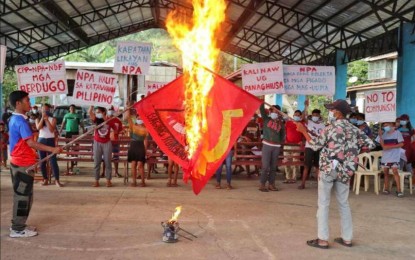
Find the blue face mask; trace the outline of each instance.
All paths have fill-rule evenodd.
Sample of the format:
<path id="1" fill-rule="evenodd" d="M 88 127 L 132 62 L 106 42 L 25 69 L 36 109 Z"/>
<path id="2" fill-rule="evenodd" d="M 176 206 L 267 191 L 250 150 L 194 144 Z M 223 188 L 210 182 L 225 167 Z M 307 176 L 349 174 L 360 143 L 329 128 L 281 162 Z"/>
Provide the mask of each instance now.
<path id="1" fill-rule="evenodd" d="M 278 115 L 277 113 L 270 113 L 270 115 L 271 119 L 275 119 L 273 120 L 277 119 Z"/>
<path id="2" fill-rule="evenodd" d="M 364 124 L 364 121 L 362 120 L 357 120 L 356 124 L 359 126 Z"/>
<path id="3" fill-rule="evenodd" d="M 356 124 L 358 120 L 355 118 L 350 118 L 349 120 L 351 124 Z"/>
<path id="4" fill-rule="evenodd" d="M 407 121 L 405 120 L 401 120 L 400 123 L 401 126 L 406 126 L 407 125 Z"/>
<path id="5" fill-rule="evenodd" d="M 296 122 L 301 121 L 301 117 L 297 116 L 293 116 L 294 121 L 298 121 Z"/>
<path id="6" fill-rule="evenodd" d="M 318 122 L 320 118 L 316 116 L 312 116 L 312 121 L 314 122 Z"/>
<path id="7" fill-rule="evenodd" d="M 385 132 L 389 132 L 391 129 L 391 127 L 390 126 L 387 126 L 383 127 L 383 129 Z"/>

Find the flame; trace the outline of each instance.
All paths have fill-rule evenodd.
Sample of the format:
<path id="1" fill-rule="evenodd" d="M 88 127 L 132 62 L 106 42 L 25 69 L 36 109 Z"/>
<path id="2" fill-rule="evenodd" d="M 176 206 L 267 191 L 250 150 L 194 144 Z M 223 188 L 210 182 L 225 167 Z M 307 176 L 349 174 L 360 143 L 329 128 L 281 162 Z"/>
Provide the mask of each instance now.
<path id="1" fill-rule="evenodd" d="M 176 222 L 177 222 L 178 216 L 179 216 L 181 212 L 181 208 L 183 207 L 179 206 L 177 207 L 176 207 L 175 211 L 172 216 L 172 218 L 168 221 L 169 223 Z"/>
<path id="2" fill-rule="evenodd" d="M 207 97 L 215 79 L 212 74 L 202 67 L 215 71 L 216 67 L 216 61 L 221 49 L 217 48 L 215 33 L 218 29 L 220 25 L 225 19 L 225 13 L 226 5 L 224 0 L 192 0 L 193 9 L 193 17 L 188 21 L 177 11 L 170 12 L 167 17 L 166 26 L 169 33 L 172 37 L 175 45 L 182 53 L 184 79 L 185 83 L 185 123 L 186 139 L 188 146 L 188 156 L 190 159 L 199 146 L 200 138 L 207 130 L 206 108 L 208 105 Z"/>

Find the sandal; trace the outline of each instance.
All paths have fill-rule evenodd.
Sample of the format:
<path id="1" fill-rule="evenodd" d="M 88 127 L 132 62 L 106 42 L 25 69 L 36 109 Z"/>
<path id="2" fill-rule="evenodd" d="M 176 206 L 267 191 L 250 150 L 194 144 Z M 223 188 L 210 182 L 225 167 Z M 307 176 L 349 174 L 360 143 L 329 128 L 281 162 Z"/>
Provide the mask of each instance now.
<path id="1" fill-rule="evenodd" d="M 389 195 L 391 193 L 387 190 L 384 190 L 383 193 L 385 195 Z"/>
<path id="2" fill-rule="evenodd" d="M 318 248 L 323 249 L 327 249 L 330 247 L 327 245 L 320 245 L 319 242 L 320 241 L 317 237 L 317 239 L 315 239 L 307 241 L 307 245 L 309 245 L 309 246 Z"/>
<path id="3" fill-rule="evenodd" d="M 351 243 L 347 243 L 340 237 L 336 238 L 335 237 L 334 242 L 335 242 L 344 246 L 348 247 L 352 247 L 352 243 L 350 242 Z"/>
<path id="4" fill-rule="evenodd" d="M 180 186 L 176 183 L 173 183 L 172 182 L 171 187 L 177 187 Z"/>
<path id="5" fill-rule="evenodd" d="M 221 186 L 218 182 L 215 186 L 216 189 L 221 189 Z"/>
<path id="6" fill-rule="evenodd" d="M 269 190 L 268 189 L 264 187 L 260 187 L 259 190 L 262 192 L 268 192 Z"/>
<path id="7" fill-rule="evenodd" d="M 273 191 L 277 191 L 280 190 L 273 185 L 269 185 L 268 188 L 268 190 Z"/>

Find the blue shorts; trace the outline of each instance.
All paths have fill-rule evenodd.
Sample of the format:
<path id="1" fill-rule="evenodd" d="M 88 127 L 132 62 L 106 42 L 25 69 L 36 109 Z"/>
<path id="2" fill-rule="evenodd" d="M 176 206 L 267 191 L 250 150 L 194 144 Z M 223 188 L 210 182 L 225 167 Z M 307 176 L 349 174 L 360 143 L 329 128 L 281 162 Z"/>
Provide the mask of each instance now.
<path id="1" fill-rule="evenodd" d="M 391 162 L 387 163 L 381 163 L 381 167 L 384 168 L 398 168 L 399 170 L 400 166 L 400 162 Z"/>

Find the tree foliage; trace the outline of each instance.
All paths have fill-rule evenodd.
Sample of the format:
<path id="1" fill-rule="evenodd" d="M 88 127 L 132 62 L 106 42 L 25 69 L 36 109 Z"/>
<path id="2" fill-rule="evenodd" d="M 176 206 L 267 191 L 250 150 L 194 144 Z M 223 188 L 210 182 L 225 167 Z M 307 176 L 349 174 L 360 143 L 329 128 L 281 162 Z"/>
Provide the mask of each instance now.
<path id="1" fill-rule="evenodd" d="M 354 86 L 369 83 L 368 78 L 368 62 L 363 60 L 359 60 L 349 63 L 348 64 L 348 80 L 352 77 L 357 77 L 357 81 L 353 82 L 354 83 L 347 82 L 347 86 Z"/>

